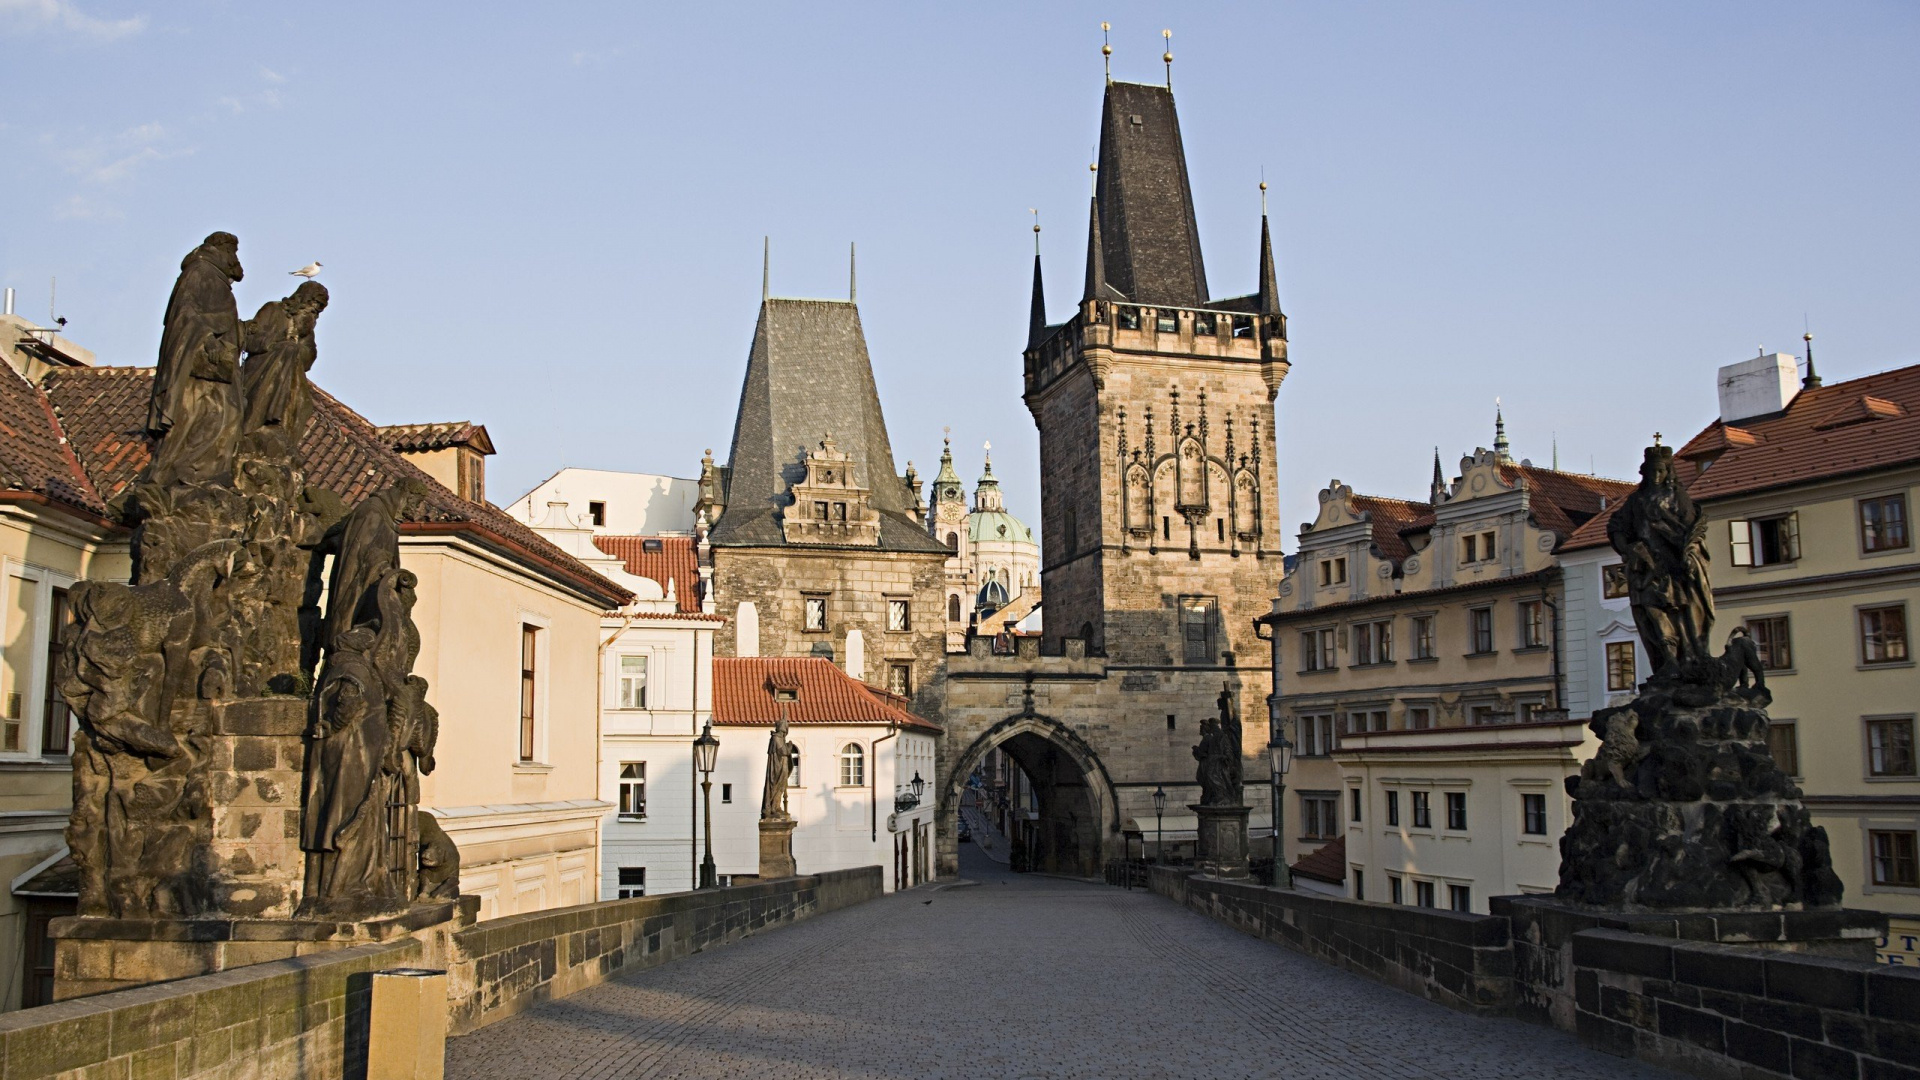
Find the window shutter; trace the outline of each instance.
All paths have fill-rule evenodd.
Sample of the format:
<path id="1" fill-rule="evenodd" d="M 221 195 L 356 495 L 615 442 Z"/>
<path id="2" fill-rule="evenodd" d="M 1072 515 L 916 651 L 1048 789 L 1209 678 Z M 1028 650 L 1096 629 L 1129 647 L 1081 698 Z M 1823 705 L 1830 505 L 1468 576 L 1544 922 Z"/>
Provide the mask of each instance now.
<path id="1" fill-rule="evenodd" d="M 1801 554 L 1800 547 L 1797 512 L 1788 514 L 1785 522 L 1786 544 L 1786 558 L 1790 561 L 1799 559 Z"/>
<path id="2" fill-rule="evenodd" d="M 1751 522 L 1744 520 L 1734 520 L 1729 522 L 1729 527 L 1731 550 L 1731 566 L 1754 566 L 1752 551 Z"/>

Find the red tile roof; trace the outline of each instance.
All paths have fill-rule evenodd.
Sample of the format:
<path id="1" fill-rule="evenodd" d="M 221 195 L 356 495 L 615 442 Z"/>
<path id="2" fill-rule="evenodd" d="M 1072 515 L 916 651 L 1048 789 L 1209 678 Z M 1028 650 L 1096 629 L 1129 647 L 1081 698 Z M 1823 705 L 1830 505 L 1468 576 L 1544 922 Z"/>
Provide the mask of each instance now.
<path id="1" fill-rule="evenodd" d="M 627 573 L 656 581 L 664 589 L 672 581 L 679 611 L 693 613 L 701 611 L 700 580 L 694 538 L 681 536 L 648 537 L 644 536 L 596 535 L 593 539 L 594 546 L 608 555 L 621 560 Z M 648 540 L 657 542 L 659 551 L 646 551 Z"/>
<path id="2" fill-rule="evenodd" d="M 428 494 L 419 512 L 402 527 L 406 533 L 461 533 L 609 608 L 627 602 L 632 594 L 598 574 L 494 506 L 460 498 L 389 447 L 370 422 L 316 386 L 314 414 L 300 448 L 307 482 L 329 489 L 350 506 L 398 479 L 411 477 L 425 484 Z M 50 371 L 43 384 L 75 456 L 100 497 L 108 502 L 136 478 L 151 456 L 144 426 L 153 368 L 79 367 Z"/>
<path id="3" fill-rule="evenodd" d="M 1292 872 L 1297 875 L 1334 884 L 1344 884 L 1347 867 L 1345 838 L 1342 836 L 1320 847 L 1292 864 Z"/>
<path id="4" fill-rule="evenodd" d="M 1910 464 L 1920 460 L 1920 364 L 1817 388 L 1803 389 L 1781 413 L 1740 421 L 1736 429 L 1716 420 L 1686 444 L 1676 455 L 1704 467 L 1688 484 L 1694 499 L 1706 500 Z"/>
<path id="5" fill-rule="evenodd" d="M 391 448 L 403 453 L 432 451 L 459 446 L 471 446 L 480 453 L 490 455 L 496 452 L 484 425 L 464 421 L 450 422 L 385 425 L 375 428 L 381 438 Z"/>
<path id="6" fill-rule="evenodd" d="M 8 365 L 0 363 L 0 490 L 47 500 L 96 518 L 104 516 L 107 508 L 69 446 L 52 407 L 43 392 Z"/>
<path id="7" fill-rule="evenodd" d="M 773 688 L 797 690 L 797 699 L 787 704 L 790 725 L 860 724 L 891 724 L 938 733 L 941 727 L 908 711 L 906 699 L 869 686 L 847 675 L 831 661 L 823 658 L 769 657 L 734 658 L 718 657 L 713 660 L 714 695 L 713 718 L 716 725 L 773 726 L 780 712 L 772 692 Z"/>
<path id="8" fill-rule="evenodd" d="M 1366 515 L 1371 527 L 1373 544 L 1381 556 L 1397 563 L 1409 557 L 1412 552 L 1405 538 L 1406 533 L 1430 526 L 1433 520 L 1432 507 L 1428 504 L 1368 495 L 1355 494 L 1352 499 L 1355 511 Z"/>

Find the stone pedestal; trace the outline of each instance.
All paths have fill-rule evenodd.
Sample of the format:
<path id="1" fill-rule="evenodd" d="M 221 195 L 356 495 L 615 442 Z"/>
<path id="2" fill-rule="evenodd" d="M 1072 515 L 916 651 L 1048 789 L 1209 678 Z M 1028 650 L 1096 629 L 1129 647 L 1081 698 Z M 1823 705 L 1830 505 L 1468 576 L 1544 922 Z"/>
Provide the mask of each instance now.
<path id="1" fill-rule="evenodd" d="M 796 823 L 792 818 L 784 819 L 764 819 L 759 822 L 760 847 L 759 852 L 759 876 L 762 881 L 795 876 L 797 872 L 795 860 L 792 851 L 792 833 Z"/>
<path id="2" fill-rule="evenodd" d="M 1196 869 L 1206 875 L 1219 878 L 1242 879 L 1249 877 L 1248 824 L 1250 806 L 1211 806 L 1188 804 L 1198 817 L 1196 856 Z"/>
<path id="3" fill-rule="evenodd" d="M 214 914 L 237 919 L 289 919 L 299 904 L 305 876 L 305 854 L 299 846 L 304 750 L 302 735 L 309 711 L 305 698 L 273 697 L 214 704 L 209 711 L 211 724 L 206 766 L 211 832 L 206 862 Z"/>
<path id="4" fill-rule="evenodd" d="M 48 933 L 55 940 L 54 999 L 66 1000 L 159 982 L 208 974 L 254 964 L 414 936 L 423 941 L 426 961 L 441 965 L 451 954 L 450 934 L 475 922 L 479 898 L 466 895 L 458 900 L 418 904 L 406 912 L 359 922 L 294 919 L 129 919 L 74 917 L 52 920 Z"/>

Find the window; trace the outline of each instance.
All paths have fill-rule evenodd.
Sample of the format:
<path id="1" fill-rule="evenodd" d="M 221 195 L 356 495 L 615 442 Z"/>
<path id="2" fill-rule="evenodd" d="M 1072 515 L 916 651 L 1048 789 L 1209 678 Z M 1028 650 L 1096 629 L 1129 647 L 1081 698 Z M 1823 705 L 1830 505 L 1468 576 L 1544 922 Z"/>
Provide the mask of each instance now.
<path id="1" fill-rule="evenodd" d="M 1636 675 L 1635 643 L 1630 641 L 1606 643 L 1606 655 L 1607 689 L 1611 692 L 1631 691 L 1635 687 Z"/>
<path id="2" fill-rule="evenodd" d="M 1426 829 L 1432 827 L 1431 820 L 1430 793 L 1425 791 L 1415 791 L 1411 794 L 1412 827 Z"/>
<path id="3" fill-rule="evenodd" d="M 891 632 L 906 632 L 911 629 L 910 606 L 910 601 L 906 599 L 887 599 L 887 630 Z"/>
<path id="4" fill-rule="evenodd" d="M 71 711 L 59 689 L 64 671 L 66 642 L 72 631 L 72 616 L 66 589 L 54 588 L 50 591 L 49 633 L 43 672 L 44 686 L 42 739 L 40 748 L 41 754 L 66 754 L 70 748 Z"/>
<path id="5" fill-rule="evenodd" d="M 1916 861 L 1917 834 L 1913 831 L 1873 830 L 1869 832 L 1873 881 L 1875 885 L 1912 888 L 1920 887 L 1920 864 Z"/>
<path id="6" fill-rule="evenodd" d="M 1301 742 L 1300 753 L 1304 756 L 1327 756 L 1336 749 L 1335 718 L 1333 714 L 1302 715 L 1299 719 Z"/>
<path id="7" fill-rule="evenodd" d="M 1308 672 L 1329 670 L 1336 666 L 1335 641 L 1335 631 L 1329 628 L 1302 632 L 1302 648 L 1303 670 Z"/>
<path id="8" fill-rule="evenodd" d="M 1793 721 L 1776 721 L 1769 725 L 1767 740 L 1770 753 L 1780 770 L 1787 775 L 1796 777 L 1801 775 L 1798 763 L 1797 740 L 1797 724 Z"/>
<path id="9" fill-rule="evenodd" d="M 840 755 L 840 776 L 839 787 L 865 787 L 865 761 L 863 748 L 858 743 L 849 743 L 842 747 Z"/>
<path id="10" fill-rule="evenodd" d="M 1523 829 L 1526 834 L 1543 836 L 1547 834 L 1547 816 L 1546 795 L 1538 793 L 1523 793 L 1521 797 L 1523 814 Z"/>
<path id="11" fill-rule="evenodd" d="M 588 514 L 593 527 L 604 527 L 606 523 L 606 504 L 601 501 L 590 501 L 588 505 Z"/>
<path id="12" fill-rule="evenodd" d="M 1625 565 L 1617 563 L 1602 567 L 1602 594 L 1605 599 L 1627 598 L 1629 589 Z"/>
<path id="13" fill-rule="evenodd" d="M 847 504 L 844 502 L 833 502 L 833 520 L 838 523 L 843 523 L 847 521 Z"/>
<path id="14" fill-rule="evenodd" d="M 1176 714 L 1168 714 L 1166 718 L 1167 729 L 1170 733 L 1176 729 Z"/>
<path id="15" fill-rule="evenodd" d="M 1354 884 L 1354 899 L 1365 900 L 1364 871 L 1357 867 L 1353 867 L 1352 872 Z"/>
<path id="16" fill-rule="evenodd" d="M 1304 793 L 1301 795 L 1303 839 L 1331 839 L 1339 832 L 1336 795 L 1330 793 Z"/>
<path id="17" fill-rule="evenodd" d="M 1469 611 L 1470 646 L 1471 654 L 1482 654 L 1494 652 L 1493 613 L 1492 608 L 1476 608 Z"/>
<path id="18" fill-rule="evenodd" d="M 1415 898 L 1417 906 L 1432 908 L 1436 907 L 1435 896 L 1435 887 L 1433 882 L 1425 881 L 1415 881 Z"/>
<path id="19" fill-rule="evenodd" d="M 1216 603 L 1213 597 L 1186 597 L 1181 600 L 1184 656 L 1187 663 L 1211 663 L 1214 659 L 1214 618 Z"/>
<path id="20" fill-rule="evenodd" d="M 1162 541 L 1170 541 L 1170 516 L 1162 516 Z M 1073 546 L 1070 542 L 1069 546 L 1070 550 Z"/>
<path id="21" fill-rule="evenodd" d="M 1431 659 L 1435 657 L 1434 619 L 1432 615 L 1413 616 L 1410 621 L 1412 632 L 1412 659 Z"/>
<path id="22" fill-rule="evenodd" d="M 808 632 L 825 632 L 827 628 L 827 597 L 811 597 L 804 598 L 804 630 Z"/>
<path id="23" fill-rule="evenodd" d="M 1467 709 L 1469 722 L 1473 726 L 1498 724 L 1502 722 L 1502 716 L 1494 705 L 1488 704 L 1472 705 Z"/>
<path id="24" fill-rule="evenodd" d="M 1873 664 L 1905 662 L 1908 658 L 1904 604 L 1882 607 L 1859 609 L 1862 658 L 1864 663 Z"/>
<path id="25" fill-rule="evenodd" d="M 950 531 L 946 538 L 946 542 L 949 552 L 958 553 L 959 542 L 957 532 Z"/>
<path id="26" fill-rule="evenodd" d="M 1399 792 L 1394 790 L 1388 790 L 1384 793 L 1385 799 L 1386 825 L 1396 827 L 1400 825 Z"/>
<path id="27" fill-rule="evenodd" d="M 1875 777 L 1912 777 L 1916 775 L 1914 748 L 1914 722 L 1912 718 L 1866 720 L 1868 749 L 1868 774 Z"/>
<path id="28" fill-rule="evenodd" d="M 1139 330 L 1141 323 L 1140 309 L 1131 307 L 1121 307 L 1116 310 L 1120 329 Z"/>
<path id="29" fill-rule="evenodd" d="M 889 665 L 888 676 L 888 687 L 889 691 L 902 697 L 912 697 L 912 672 L 911 665 L 906 663 L 894 663 Z"/>
<path id="30" fill-rule="evenodd" d="M 1478 561 L 1478 535 L 1469 534 L 1462 537 L 1462 553 L 1461 560 L 1463 564 L 1470 564 Z"/>
<path id="31" fill-rule="evenodd" d="M 722 804 L 728 804 L 732 803 L 733 786 L 730 782 L 721 784 Z"/>
<path id="32" fill-rule="evenodd" d="M 1216 518 L 1216 524 L 1217 540 L 1223 544 L 1226 540 L 1226 534 L 1224 518 Z"/>
<path id="33" fill-rule="evenodd" d="M 1789 513 L 1750 520 L 1736 520 L 1729 522 L 1731 554 L 1731 564 L 1737 566 L 1763 566 L 1795 561 L 1800 557 L 1800 550 L 1797 514 Z"/>
<path id="34" fill-rule="evenodd" d="M 1353 624 L 1353 665 L 1390 663 L 1392 659 L 1392 620 Z"/>
<path id="35" fill-rule="evenodd" d="M 645 897 L 645 877 L 646 871 L 644 867 L 619 867 L 618 872 L 618 880 L 617 899 Z"/>
<path id="36" fill-rule="evenodd" d="M 1196 314 L 1193 319 L 1193 330 L 1196 335 L 1215 336 L 1215 323 L 1212 315 Z"/>
<path id="37" fill-rule="evenodd" d="M 1758 650 L 1761 665 L 1766 670 L 1783 670 L 1792 668 L 1789 616 L 1784 615 L 1748 619 L 1745 625 Z"/>
<path id="38" fill-rule="evenodd" d="M 645 782 L 645 762 L 627 762 L 620 765 L 618 799 L 618 817 L 622 820 L 644 820 L 646 816 Z"/>
<path id="39" fill-rule="evenodd" d="M 1158 333 L 1176 333 L 1178 329 L 1178 316 L 1175 310 L 1156 310 L 1155 326 Z"/>
<path id="40" fill-rule="evenodd" d="M 1348 732 L 1356 734 L 1371 732 L 1384 732 L 1388 730 L 1388 712 L 1384 710 L 1372 710 L 1368 711 L 1353 711 L 1348 713 Z"/>
<path id="41" fill-rule="evenodd" d="M 1323 560 L 1319 562 L 1320 585 L 1326 587 L 1344 584 L 1348 581 L 1347 562 L 1346 557 L 1337 557 Z"/>
<path id="42" fill-rule="evenodd" d="M 789 745 L 789 787 L 801 787 L 801 755 L 798 746 Z"/>
<path id="43" fill-rule="evenodd" d="M 522 629 L 519 760 L 529 763 L 535 759 L 535 724 L 537 661 L 539 628 L 524 623 Z"/>
<path id="44" fill-rule="evenodd" d="M 1862 552 L 1874 552 L 1906 548 L 1911 544 L 1906 521 L 1907 511 L 1905 495 L 1898 494 L 1859 501 L 1859 510 Z"/>
<path id="45" fill-rule="evenodd" d="M 1470 887 L 1461 885 L 1448 885 L 1448 892 L 1451 910 L 1464 913 L 1471 911 L 1471 892 Z"/>
<path id="46" fill-rule="evenodd" d="M 948 597 L 947 616 L 949 622 L 961 622 L 963 617 L 960 598 L 956 595 Z"/>
<path id="47" fill-rule="evenodd" d="M 642 538 L 642 549 L 643 553 L 660 553 L 664 551 L 664 543 L 660 538 L 650 537 Z"/>
<path id="48" fill-rule="evenodd" d="M 1445 798 L 1447 817 L 1447 826 L 1448 830 L 1463 831 L 1467 829 L 1466 797 L 1465 792 L 1446 792 Z"/>
<path id="49" fill-rule="evenodd" d="M 1432 710 L 1430 706 L 1410 706 L 1406 712 L 1406 727 L 1410 730 L 1425 730 L 1433 727 Z"/>
<path id="50" fill-rule="evenodd" d="M 825 521 L 829 520 L 828 505 L 827 501 L 816 501 L 814 504 L 814 516 L 817 521 Z"/>
<path id="51" fill-rule="evenodd" d="M 1538 600 L 1521 601 L 1518 606 L 1520 637 L 1520 647 L 1525 648 L 1543 647 L 1547 645 L 1548 626 L 1544 601 Z"/>
<path id="52" fill-rule="evenodd" d="M 1349 820 L 1356 823 L 1361 823 L 1364 798 L 1362 790 L 1358 787 L 1349 789 Z"/>
<path id="53" fill-rule="evenodd" d="M 1399 905 L 1404 903 L 1403 890 L 1403 879 L 1396 876 L 1388 876 L 1390 900 L 1393 904 Z"/>
<path id="54" fill-rule="evenodd" d="M 0 615 L 0 751 L 21 752 L 27 749 L 27 708 L 34 668 L 37 660 L 33 644 L 38 612 L 39 580 L 14 576 L 0 581 L 6 587 L 7 607 Z"/>
<path id="55" fill-rule="evenodd" d="M 625 709 L 647 709 L 647 683 L 648 657 L 643 655 L 622 655 L 619 659 L 619 707 Z"/>

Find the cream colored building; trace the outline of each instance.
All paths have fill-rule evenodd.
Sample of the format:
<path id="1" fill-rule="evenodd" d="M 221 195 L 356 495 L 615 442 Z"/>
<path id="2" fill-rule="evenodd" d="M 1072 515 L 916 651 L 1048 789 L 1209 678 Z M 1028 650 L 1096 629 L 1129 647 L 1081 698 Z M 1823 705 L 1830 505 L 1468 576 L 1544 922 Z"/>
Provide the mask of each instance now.
<path id="1" fill-rule="evenodd" d="M 1800 782 L 1815 822 L 1826 829 L 1848 906 L 1883 910 L 1899 916 L 1888 953 L 1920 959 L 1896 942 L 1920 933 L 1920 765 L 1914 752 L 1920 685 L 1908 619 L 1920 604 L 1920 564 L 1911 516 L 1920 480 L 1920 365 L 1828 385 L 1798 377 L 1794 357 L 1776 353 L 1719 369 L 1722 416 L 1677 451 L 1690 492 L 1706 512 L 1718 627 L 1746 626 L 1759 644 L 1771 692 L 1775 759 Z"/>
<path id="2" fill-rule="evenodd" d="M 416 518 L 402 524 L 401 563 L 419 579 L 414 618 L 423 639 L 415 670 L 430 682 L 429 700 L 442 717 L 435 771 L 422 782 L 422 800 L 461 849 L 463 890 L 480 896 L 482 918 L 593 900 L 599 859 L 597 673 L 601 615 L 632 595 L 485 502 L 483 458 L 492 447 L 477 424 L 444 424 L 378 429 L 336 399 L 317 391 L 315 415 L 302 446 L 309 478 L 351 503 L 403 476 L 426 480 L 430 494 Z M 47 917 L 70 913 L 74 886 L 61 837 L 70 803 L 71 771 L 62 744 L 70 721 L 49 694 L 62 589 L 81 576 L 124 581 L 129 575 L 126 537 L 107 505 L 147 463 L 147 441 L 141 434 L 153 369 L 97 366 L 89 353 L 15 318 L 0 319 L 7 367 L 0 378 L 0 548 L 0 796 L 0 869 L 10 886 L 0 912 L 0 1005 L 34 1001 L 41 973 L 36 950 Z M 458 494 L 412 463 L 399 445 L 466 488 Z"/>
<path id="3" fill-rule="evenodd" d="M 948 445 L 944 445 L 926 517 L 928 531 L 951 551 L 945 566 L 947 648 L 951 653 L 964 651 L 968 633 L 999 634 L 1034 613 L 1040 601 L 1039 545 L 1031 528 L 1007 511 L 998 479 L 992 473 L 989 449 L 970 509 Z"/>
<path id="4" fill-rule="evenodd" d="M 1285 803 L 1285 854 L 1290 864 L 1331 842 L 1345 844 L 1348 895 L 1390 901 L 1398 879 L 1404 903 L 1423 902 L 1417 882 L 1434 883 L 1437 907 L 1456 901 L 1485 912 L 1485 897 L 1555 884 L 1558 876 L 1535 865 L 1528 837 L 1494 838 L 1524 811 L 1537 810 L 1534 821 L 1564 822 L 1569 808 L 1559 779 L 1576 771 L 1584 737 L 1566 724 L 1561 545 L 1584 523 L 1632 488 L 1623 482 L 1541 468 L 1509 457 L 1503 425 L 1497 423 L 1495 446 L 1462 459 L 1458 478 L 1446 483 L 1436 457 L 1428 500 L 1419 502 L 1362 495 L 1335 481 L 1321 491 L 1318 518 L 1301 532 L 1299 555 L 1263 623 L 1273 638 L 1273 722 L 1296 747 Z M 1412 802 L 1419 792 L 1433 821 L 1445 820 L 1446 795 L 1470 790 L 1468 829 L 1413 828 Z"/>

